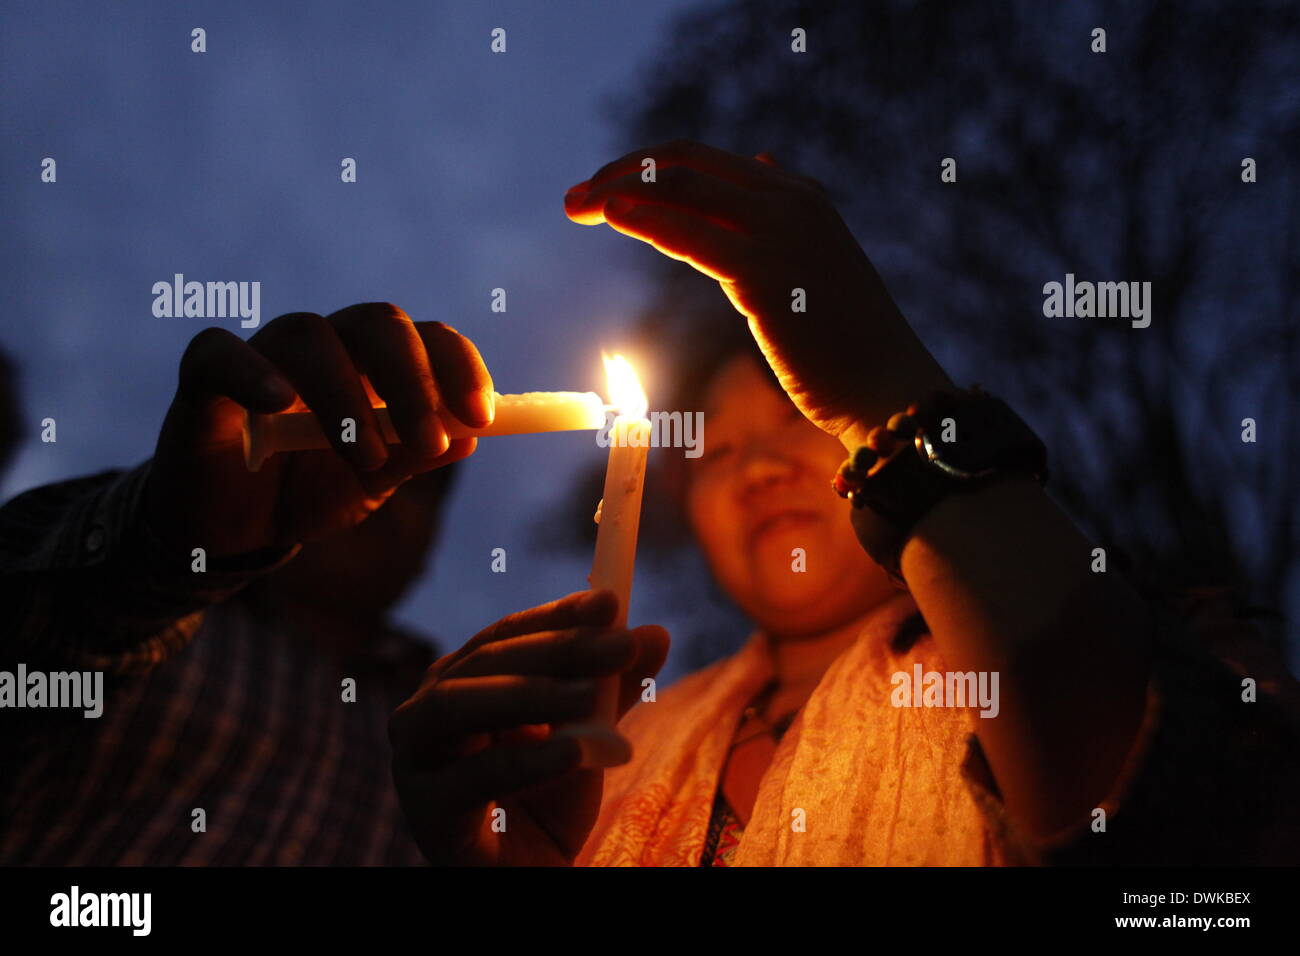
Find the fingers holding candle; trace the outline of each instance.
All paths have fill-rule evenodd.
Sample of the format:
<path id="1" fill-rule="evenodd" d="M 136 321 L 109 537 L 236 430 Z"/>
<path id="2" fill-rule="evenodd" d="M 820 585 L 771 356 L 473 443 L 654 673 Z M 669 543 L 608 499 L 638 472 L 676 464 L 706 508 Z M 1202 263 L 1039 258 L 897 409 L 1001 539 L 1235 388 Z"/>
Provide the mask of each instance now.
<path id="1" fill-rule="evenodd" d="M 435 353 L 428 348 L 417 326 L 402 309 L 387 303 L 368 303 L 339 310 L 329 317 L 360 369 L 388 408 L 388 422 L 380 425 L 387 443 L 392 444 L 389 433 L 395 433 L 401 446 L 399 453 L 412 473 L 424 470 L 446 451 L 450 439 L 437 414 L 441 401 L 432 363 Z M 482 366 L 476 352 L 473 358 Z"/>
<path id="2" fill-rule="evenodd" d="M 577 592 L 544 604 L 508 615 L 478 634 L 458 651 L 449 656 L 448 662 L 458 661 L 484 644 L 539 631 L 556 630 L 573 627 L 607 625 L 612 622 L 617 612 L 617 599 L 610 591 L 590 590 Z"/>
<path id="3" fill-rule="evenodd" d="M 418 323 L 417 329 L 430 357 L 432 368 L 444 403 L 456 419 L 472 429 L 484 429 L 493 422 L 495 393 L 492 379 L 474 343 L 455 329 L 441 322 Z"/>
<path id="4" fill-rule="evenodd" d="M 598 685 L 593 718 L 590 722 L 565 725 L 554 732 L 553 738 L 573 737 L 581 748 L 577 766 L 587 769 L 603 769 L 618 766 L 629 761 L 632 755 L 631 745 L 615 728 L 620 718 L 640 700 L 646 680 L 656 676 L 666 659 L 670 643 L 668 632 L 660 626 L 644 625 L 622 633 L 628 636 L 634 651 L 631 660 L 622 667 L 616 676 L 603 678 Z"/>
<path id="5" fill-rule="evenodd" d="M 612 593 L 583 592 L 503 618 L 431 667 L 417 692 L 393 714 L 389 727 L 399 761 L 426 770 L 444 762 L 455 763 L 464 753 L 465 738 L 477 734 L 498 733 L 497 745 L 519 732 L 534 727 L 540 740 L 552 735 L 545 725 L 556 726 L 554 738 L 572 738 L 581 754 L 574 763 L 589 768 L 610 766 L 627 761 L 631 749 L 609 722 L 592 717 L 598 696 L 597 681 L 602 678 L 621 683 L 629 707 L 645 678 L 654 676 L 666 657 L 668 638 L 662 628 L 642 627 L 629 632 L 608 623 L 618 612 Z"/>
<path id="6" fill-rule="evenodd" d="M 294 388 L 302 400 L 322 422 L 340 423 L 347 418 L 355 422 L 355 440 L 346 442 L 340 428 L 336 425 L 323 434 L 327 440 L 322 447 L 333 447 L 340 456 L 361 472 L 373 472 L 385 465 L 388 455 L 380 427 L 358 370 L 346 345 L 328 319 L 314 313 L 295 313 L 278 318 L 251 338 L 249 343 L 270 360 Z"/>
<path id="7" fill-rule="evenodd" d="M 638 659 L 637 637 L 629 631 L 605 626 L 586 626 L 531 633 L 482 645 L 457 665 L 457 675 L 468 676 L 497 673 L 508 673 L 524 675 L 544 674 L 565 679 L 606 676 L 620 673 Z"/>
<path id="8" fill-rule="evenodd" d="M 270 360 L 247 342 L 225 329 L 213 327 L 205 330 L 194 337 L 182 356 L 178 373 L 177 396 L 187 413 L 199 415 L 207 413 L 213 404 L 228 398 L 246 408 L 269 414 L 284 410 L 296 400 L 296 392 Z"/>
<path id="9" fill-rule="evenodd" d="M 454 672 L 476 674 L 492 672 L 491 662 L 519 666 L 526 661 L 529 673 L 546 672 L 558 677 L 550 668 L 538 668 L 538 661 L 547 661 L 553 666 L 559 656 L 569 658 L 567 676 L 595 676 L 576 667 L 573 658 L 582 661 L 598 650 L 593 642 L 577 640 L 578 634 L 603 634 L 611 631 L 610 626 L 619 612 L 617 598 L 612 592 L 605 590 L 579 591 L 544 604 L 507 615 L 481 631 L 460 648 L 443 659 L 427 676 L 432 677 Z M 528 641 L 521 645 L 524 656 L 511 659 L 500 655 L 516 653 L 510 641 L 545 634 L 545 639 Z M 565 639 L 574 641 L 563 654 L 557 654 L 556 647 Z"/>
<path id="10" fill-rule="evenodd" d="M 271 420 L 245 415 L 245 459 L 251 472 L 276 451 L 298 451 L 332 447 L 363 474 L 366 487 L 392 488 L 408 477 L 464 456 L 474 447 L 463 443 L 453 452 L 450 445 L 457 439 L 476 437 L 493 419 L 492 380 L 475 345 L 457 331 L 439 322 L 414 323 L 404 311 L 390 303 L 365 303 L 341 309 L 327 317 L 302 312 L 279 318 L 253 337 L 250 344 L 268 358 L 294 387 L 306 407 Z"/>
<path id="11" fill-rule="evenodd" d="M 670 642 L 667 631 L 657 625 L 644 625 L 630 630 L 604 625 L 576 625 L 571 627 L 529 632 L 478 644 L 455 664 L 455 673 L 462 677 L 508 673 L 520 675 L 545 675 L 564 680 L 620 676 L 621 684 L 618 712 L 619 717 L 634 704 L 643 689 L 642 681 L 657 674 L 666 660 Z"/>

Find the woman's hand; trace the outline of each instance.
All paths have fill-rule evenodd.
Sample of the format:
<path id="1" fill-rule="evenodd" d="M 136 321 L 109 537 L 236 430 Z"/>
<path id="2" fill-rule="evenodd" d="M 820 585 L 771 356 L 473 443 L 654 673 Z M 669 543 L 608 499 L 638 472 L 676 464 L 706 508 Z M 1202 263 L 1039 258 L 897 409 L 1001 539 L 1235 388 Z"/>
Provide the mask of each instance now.
<path id="1" fill-rule="evenodd" d="M 430 667 L 420 688 L 389 718 L 394 777 L 402 807 L 422 851 L 431 863 L 454 865 L 570 865 L 596 822 L 602 794 L 602 771 L 579 769 L 581 741 L 556 727 L 590 719 L 597 702 L 596 679 L 621 674 L 619 716 L 639 698 L 642 680 L 657 673 L 668 653 L 668 634 L 654 626 L 626 630 L 611 627 L 619 603 L 612 591 L 583 592 L 503 618 Z M 600 745 L 630 751 L 627 741 L 614 731 L 583 726 L 579 734 L 603 736 Z"/>
<path id="2" fill-rule="evenodd" d="M 476 439 L 450 441 L 436 411 L 442 404 L 468 426 L 490 423 L 492 382 L 474 343 L 441 322 L 414 323 L 400 308 L 382 302 L 351 306 L 327 316 L 294 312 L 271 321 L 247 342 L 223 329 L 207 329 L 194 337 L 181 360 L 178 388 L 159 437 L 146 493 L 145 520 L 159 538 L 184 553 L 199 545 L 216 557 L 311 541 L 353 526 L 379 507 L 405 479 L 472 454 Z M 259 413 L 309 409 L 315 413 L 333 449 L 276 454 L 255 474 L 247 470 L 241 450 L 244 408 Z M 386 401 L 401 444 L 386 448 L 372 405 L 372 391 Z M 355 442 L 342 441 L 344 418 L 355 421 Z"/>
<path id="3" fill-rule="evenodd" d="M 867 431 L 933 390 L 951 387 L 947 377 L 912 332 L 873 267 L 816 181 L 785 171 L 766 156 L 750 159 L 685 140 L 636 151 L 610 163 L 568 192 L 565 202 L 568 217 L 582 224 L 605 223 L 718 280 L 734 306 L 748 318 L 751 331 L 787 393 L 806 416 L 825 431 L 849 444 L 861 444 Z M 643 182 L 643 159 L 655 159 L 655 181 Z M 799 293 L 801 289 L 805 311 L 794 311 Z"/>

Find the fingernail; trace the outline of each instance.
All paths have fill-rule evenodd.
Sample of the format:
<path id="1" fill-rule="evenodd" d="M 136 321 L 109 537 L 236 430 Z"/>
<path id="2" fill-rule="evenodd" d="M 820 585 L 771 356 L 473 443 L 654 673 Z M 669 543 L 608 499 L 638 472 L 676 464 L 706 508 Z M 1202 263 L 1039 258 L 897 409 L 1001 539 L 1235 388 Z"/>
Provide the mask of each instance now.
<path id="1" fill-rule="evenodd" d="M 468 394 L 465 400 L 467 411 L 472 421 L 467 423 L 475 427 L 485 427 L 493 421 L 494 415 L 495 397 L 493 391 L 487 388 Z"/>
<path id="2" fill-rule="evenodd" d="M 436 458 L 446 453 L 450 445 L 450 438 L 446 428 L 441 418 L 435 416 L 433 424 L 434 433 L 433 444 L 434 454 Z"/>

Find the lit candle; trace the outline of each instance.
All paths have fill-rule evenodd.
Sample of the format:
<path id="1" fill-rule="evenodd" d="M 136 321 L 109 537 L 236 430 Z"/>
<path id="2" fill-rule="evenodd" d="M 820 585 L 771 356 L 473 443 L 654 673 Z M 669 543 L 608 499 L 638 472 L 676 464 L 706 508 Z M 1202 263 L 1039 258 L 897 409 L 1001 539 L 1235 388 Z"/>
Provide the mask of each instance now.
<path id="1" fill-rule="evenodd" d="M 606 407 L 595 392 L 530 392 L 521 394 L 495 395 L 495 417 L 492 424 L 484 428 L 469 428 L 443 408 L 439 414 L 451 439 L 600 428 L 604 424 Z M 329 448 L 330 444 L 315 414 L 309 410 L 268 415 L 245 413 L 244 446 L 246 465 L 250 471 L 257 471 L 269 456 L 277 452 Z M 376 417 L 386 442 L 393 445 L 400 442 L 385 405 L 375 407 Z"/>
<path id="2" fill-rule="evenodd" d="M 625 627 L 627 622 L 651 427 L 647 417 L 648 402 L 633 368 L 621 355 L 604 358 L 608 378 L 611 404 L 619 411 L 609 431 L 609 454 L 602 501 L 597 511 L 598 529 L 593 565 L 589 581 L 592 589 L 609 589 L 618 596 L 619 608 L 614 627 Z M 620 678 L 614 677 L 602 681 L 594 720 L 611 727 L 616 721 Z M 584 764 L 601 765 L 601 753 L 584 753 Z"/>

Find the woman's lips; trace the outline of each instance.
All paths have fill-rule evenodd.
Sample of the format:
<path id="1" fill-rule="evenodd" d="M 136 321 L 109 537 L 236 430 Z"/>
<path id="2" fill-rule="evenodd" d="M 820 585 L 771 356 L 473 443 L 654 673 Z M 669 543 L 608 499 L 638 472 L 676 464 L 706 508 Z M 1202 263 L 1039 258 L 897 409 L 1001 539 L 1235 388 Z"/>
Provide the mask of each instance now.
<path id="1" fill-rule="evenodd" d="M 755 542 L 769 532 L 796 527 L 821 519 L 821 515 L 817 512 L 811 510 L 790 508 L 774 512 L 761 517 L 751 524 L 748 536 L 751 542 Z"/>

